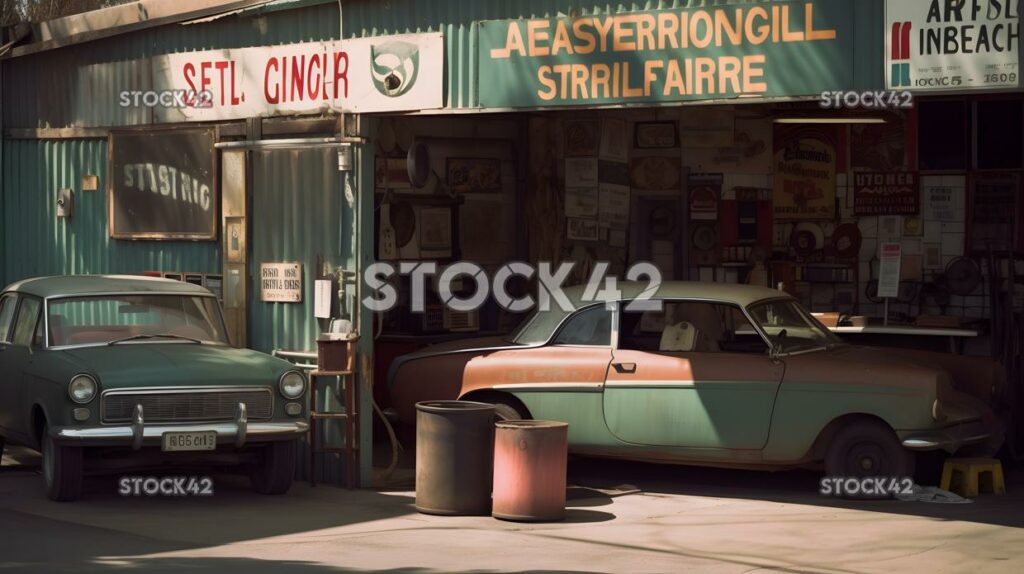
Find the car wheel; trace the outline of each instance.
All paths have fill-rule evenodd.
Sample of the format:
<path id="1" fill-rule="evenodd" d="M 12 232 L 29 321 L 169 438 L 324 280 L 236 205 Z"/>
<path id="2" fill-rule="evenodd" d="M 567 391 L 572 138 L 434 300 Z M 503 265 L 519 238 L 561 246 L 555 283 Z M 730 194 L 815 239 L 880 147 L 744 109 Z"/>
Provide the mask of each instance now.
<path id="1" fill-rule="evenodd" d="M 265 446 L 261 455 L 261 461 L 252 469 L 251 478 L 254 489 L 262 494 L 275 495 L 284 494 L 289 490 L 293 480 L 296 466 L 296 440 L 272 442 Z"/>
<path id="2" fill-rule="evenodd" d="M 825 462 L 826 472 L 829 477 L 858 478 L 875 477 L 889 477 L 900 479 L 914 476 L 914 454 L 902 446 L 894 432 L 884 424 L 874 421 L 859 421 L 848 425 L 839 431 L 830 443 Z"/>
<path id="3" fill-rule="evenodd" d="M 44 428 L 42 442 L 42 468 L 48 496 L 53 501 L 72 501 L 77 499 L 81 494 L 83 478 L 83 454 L 81 448 L 56 445 L 50 436 L 48 428 Z"/>

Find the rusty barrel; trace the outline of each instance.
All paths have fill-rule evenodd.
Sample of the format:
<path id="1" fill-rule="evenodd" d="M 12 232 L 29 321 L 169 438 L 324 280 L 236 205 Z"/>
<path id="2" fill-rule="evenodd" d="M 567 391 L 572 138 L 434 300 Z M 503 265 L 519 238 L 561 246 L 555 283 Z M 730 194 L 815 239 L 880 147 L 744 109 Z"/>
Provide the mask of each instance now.
<path id="1" fill-rule="evenodd" d="M 486 515 L 490 512 L 494 437 L 494 405 L 465 401 L 427 401 L 417 403 L 416 464 L 416 509 L 422 513 L 442 515 Z"/>
<path id="2" fill-rule="evenodd" d="M 531 420 L 505 421 L 496 423 L 492 516 L 501 519 L 519 521 L 537 521 L 560 520 L 565 516 L 567 451 L 568 424 L 563 422 Z"/>

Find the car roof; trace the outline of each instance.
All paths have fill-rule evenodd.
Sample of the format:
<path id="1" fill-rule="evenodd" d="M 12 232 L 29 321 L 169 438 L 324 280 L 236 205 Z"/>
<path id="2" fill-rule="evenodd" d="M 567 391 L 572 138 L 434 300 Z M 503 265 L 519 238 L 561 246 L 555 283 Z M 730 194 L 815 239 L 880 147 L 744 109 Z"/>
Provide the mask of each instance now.
<path id="1" fill-rule="evenodd" d="M 34 278 L 27 279 L 10 284 L 4 291 L 28 294 L 44 298 L 67 296 L 132 293 L 164 293 L 200 295 L 210 295 L 209 291 L 203 287 L 176 280 L 155 277 L 123 275 L 69 275 Z"/>
<path id="2" fill-rule="evenodd" d="M 767 299 L 792 298 L 789 294 L 783 291 L 763 287 L 741 284 L 685 281 L 667 281 L 661 283 L 651 297 L 666 299 L 706 299 L 736 304 L 744 307 L 756 302 Z M 621 292 L 621 299 L 629 300 L 638 297 L 650 286 L 646 282 L 619 282 L 617 287 Z M 580 302 L 586 286 L 573 286 L 565 289 L 566 295 L 574 304 Z"/>

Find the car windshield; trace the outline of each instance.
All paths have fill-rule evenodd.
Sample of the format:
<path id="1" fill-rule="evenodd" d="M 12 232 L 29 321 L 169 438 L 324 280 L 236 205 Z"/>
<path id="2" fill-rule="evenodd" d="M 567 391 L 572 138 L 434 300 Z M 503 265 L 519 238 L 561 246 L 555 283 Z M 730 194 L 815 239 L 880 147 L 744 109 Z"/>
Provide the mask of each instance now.
<path id="1" fill-rule="evenodd" d="M 823 326 L 800 306 L 795 300 L 773 300 L 752 305 L 749 309 L 751 315 L 781 353 L 790 353 L 826 349 L 842 343 L 839 338 Z"/>
<path id="2" fill-rule="evenodd" d="M 48 336 L 50 346 L 110 344 L 155 341 L 177 343 L 205 343 L 228 344 L 221 312 L 214 297 L 178 295 L 152 295 L 122 294 L 84 297 L 63 298 L 50 301 L 48 305 Z"/>

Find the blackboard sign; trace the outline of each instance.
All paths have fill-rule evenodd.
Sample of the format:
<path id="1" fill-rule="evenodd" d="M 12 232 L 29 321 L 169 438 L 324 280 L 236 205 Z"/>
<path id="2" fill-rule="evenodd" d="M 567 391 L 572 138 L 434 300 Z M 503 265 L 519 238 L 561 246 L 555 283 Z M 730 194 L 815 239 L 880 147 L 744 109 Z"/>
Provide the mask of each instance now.
<path id="1" fill-rule="evenodd" d="M 112 131 L 109 140 L 109 216 L 110 236 L 116 239 L 170 239 L 213 240 L 217 238 L 218 199 L 215 154 L 215 134 L 213 128 Z"/>

